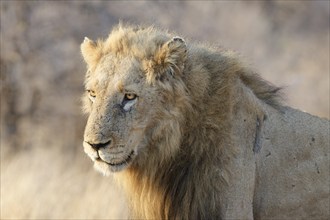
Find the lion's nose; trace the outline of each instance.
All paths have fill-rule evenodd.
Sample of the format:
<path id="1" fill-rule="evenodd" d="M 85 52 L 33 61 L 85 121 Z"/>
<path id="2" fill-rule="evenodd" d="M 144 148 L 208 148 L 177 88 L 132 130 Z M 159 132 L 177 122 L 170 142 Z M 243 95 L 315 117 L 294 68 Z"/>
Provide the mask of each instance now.
<path id="1" fill-rule="evenodd" d="M 93 149 L 97 151 L 98 150 L 101 148 L 104 148 L 111 143 L 111 140 L 105 143 L 89 143 L 88 141 L 88 143 Z"/>

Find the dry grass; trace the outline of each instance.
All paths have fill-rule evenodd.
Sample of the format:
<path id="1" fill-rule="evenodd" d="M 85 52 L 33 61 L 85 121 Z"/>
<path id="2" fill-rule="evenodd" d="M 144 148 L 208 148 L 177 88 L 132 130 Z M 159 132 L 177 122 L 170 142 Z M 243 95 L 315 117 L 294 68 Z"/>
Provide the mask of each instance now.
<path id="1" fill-rule="evenodd" d="M 23 151 L 11 159 L 1 158 L 5 163 L 1 164 L 1 219 L 106 219 L 113 218 L 118 219 L 127 217 L 123 197 L 119 192 L 111 178 L 104 177 L 94 171 L 89 160 L 80 156 L 75 158 L 53 149 L 48 150 L 40 148 L 29 151 Z"/>

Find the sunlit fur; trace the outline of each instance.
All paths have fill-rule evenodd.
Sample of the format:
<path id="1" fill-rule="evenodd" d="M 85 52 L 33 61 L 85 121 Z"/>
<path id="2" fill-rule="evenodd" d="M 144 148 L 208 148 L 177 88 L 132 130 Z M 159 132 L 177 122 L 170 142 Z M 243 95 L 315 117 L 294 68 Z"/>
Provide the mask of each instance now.
<path id="1" fill-rule="evenodd" d="M 132 218 L 149 219 L 252 219 L 304 217 L 323 217 L 329 215 L 326 203 L 329 191 L 329 182 L 326 150 L 328 121 L 320 119 L 284 106 L 279 102 L 278 88 L 266 82 L 239 61 L 235 55 L 231 52 L 185 41 L 173 34 L 150 27 L 133 27 L 119 24 L 110 34 L 106 40 L 92 41 L 87 38 L 81 46 L 82 54 L 87 64 L 86 87 L 93 87 L 97 94 L 94 104 L 84 95 L 84 111 L 90 115 L 85 130 L 85 140 L 99 142 L 111 137 L 113 146 L 125 145 L 125 151 L 135 150 L 133 162 L 113 174 L 129 196 Z M 127 85 L 138 93 L 138 101 L 129 112 L 122 114 L 114 107 L 120 102 Z M 313 133 L 314 147 L 320 149 L 307 159 L 298 159 L 293 165 L 290 157 L 294 157 L 295 147 L 301 152 L 310 151 L 306 143 Z M 301 179 L 291 169 L 303 162 L 307 166 L 305 179 Z M 315 186 L 309 188 L 311 193 L 303 194 L 304 198 L 299 197 L 304 185 L 309 185 L 310 181 L 315 181 Z M 112 172 L 104 162 L 96 167 L 107 176 Z M 314 169 L 316 162 L 321 174 L 315 174 Z M 297 185 L 295 189 L 287 188 L 293 181 Z M 290 135 L 294 130 L 300 134 L 294 138 Z M 304 211 L 304 207 L 313 208 L 313 212 Z M 321 196 L 323 197 L 312 203 L 308 202 Z M 304 173 L 304 168 L 300 168 L 297 173 Z"/>

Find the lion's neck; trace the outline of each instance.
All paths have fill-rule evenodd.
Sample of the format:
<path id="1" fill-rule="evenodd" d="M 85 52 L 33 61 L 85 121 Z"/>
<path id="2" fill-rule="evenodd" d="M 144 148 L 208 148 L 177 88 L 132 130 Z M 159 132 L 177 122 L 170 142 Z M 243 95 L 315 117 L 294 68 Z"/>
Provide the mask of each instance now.
<path id="1" fill-rule="evenodd" d="M 182 150 L 180 154 L 170 160 L 161 163 L 150 160 L 150 164 L 142 166 L 131 166 L 129 169 L 118 175 L 120 183 L 124 188 L 128 196 L 131 207 L 132 217 L 136 218 L 151 219 L 170 219 L 174 218 L 185 219 L 199 219 L 217 215 L 218 211 L 211 207 L 218 207 L 214 204 L 220 204 L 220 198 L 213 196 L 216 195 L 215 190 L 220 189 L 221 183 L 225 183 L 225 179 L 220 175 L 215 175 L 215 172 L 223 172 L 214 168 L 221 166 L 221 162 L 213 157 L 219 153 L 206 150 L 202 151 L 195 140 L 202 140 L 202 137 L 190 137 L 186 137 L 191 146 L 181 146 Z M 199 204 L 200 201 L 208 201 L 203 204 Z M 217 143 L 206 143 L 206 145 L 211 145 Z"/>
<path id="2" fill-rule="evenodd" d="M 188 197 L 192 197 L 194 193 L 189 193 L 182 189 L 195 188 L 191 177 L 192 171 L 192 166 L 181 164 L 175 165 L 172 163 L 171 165 L 156 168 L 152 170 L 151 169 L 145 170 L 140 170 L 136 168 L 132 168 L 124 172 L 126 173 L 121 177 L 125 179 L 125 181 L 119 181 L 124 184 L 124 188 L 128 196 L 131 207 L 131 213 L 133 218 L 154 219 L 168 219 L 174 216 L 179 216 L 180 213 L 173 213 L 177 210 L 179 210 L 178 207 L 182 207 L 182 203 L 193 199 Z M 188 213 L 182 209 L 182 213 Z"/>

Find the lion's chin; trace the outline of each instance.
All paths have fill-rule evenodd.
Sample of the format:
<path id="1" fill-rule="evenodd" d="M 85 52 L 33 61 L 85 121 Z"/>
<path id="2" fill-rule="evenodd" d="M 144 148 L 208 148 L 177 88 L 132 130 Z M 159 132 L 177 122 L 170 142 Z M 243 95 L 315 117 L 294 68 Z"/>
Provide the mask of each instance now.
<path id="1" fill-rule="evenodd" d="M 100 158 L 99 158 L 94 161 L 94 165 L 95 169 L 102 173 L 103 175 L 107 176 L 114 172 L 118 172 L 123 170 L 129 167 L 132 162 L 134 155 L 135 155 L 133 150 L 129 155 L 120 162 L 111 163 L 103 160 Z"/>

